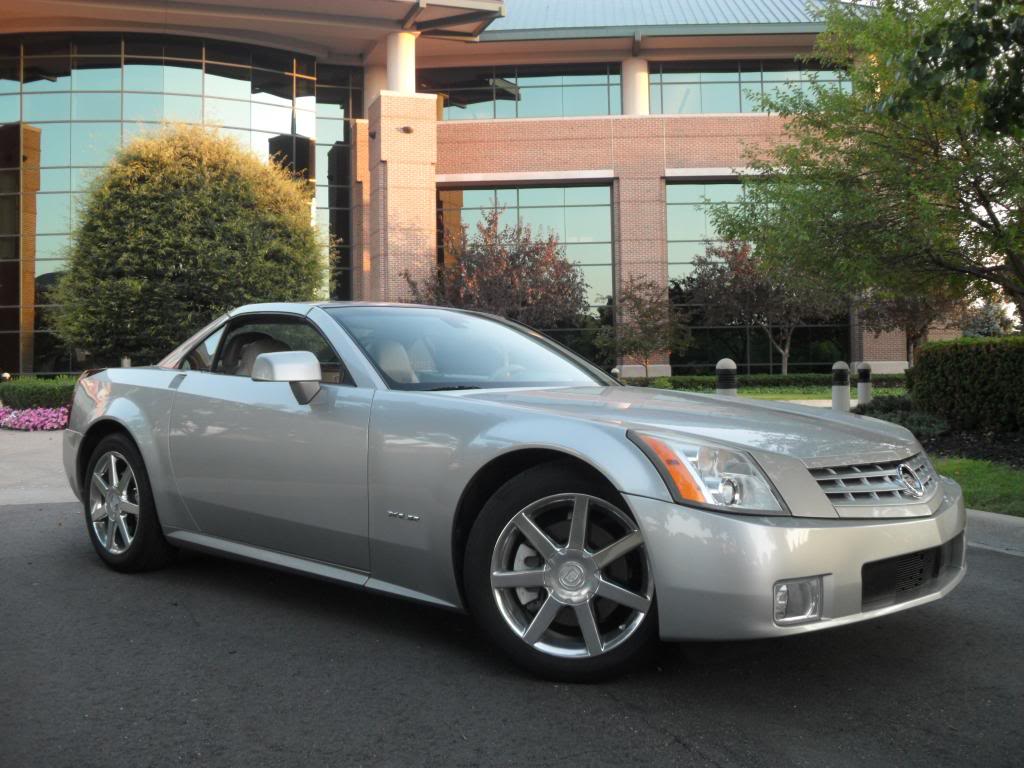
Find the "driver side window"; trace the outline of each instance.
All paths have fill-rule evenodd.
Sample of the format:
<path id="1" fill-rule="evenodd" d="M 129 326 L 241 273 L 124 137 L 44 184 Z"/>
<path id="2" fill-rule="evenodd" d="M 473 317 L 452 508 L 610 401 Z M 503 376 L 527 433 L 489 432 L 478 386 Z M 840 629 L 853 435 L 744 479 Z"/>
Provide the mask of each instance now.
<path id="1" fill-rule="evenodd" d="M 321 382 L 327 384 L 352 384 L 351 380 L 336 353 L 324 337 L 303 318 L 284 316 L 254 316 L 236 319 L 230 323 L 213 368 L 213 372 L 228 375 L 249 377 L 256 358 L 261 354 L 288 351 L 308 351 L 313 353 L 320 362 L 322 374 Z"/>
<path id="2" fill-rule="evenodd" d="M 180 363 L 179 369 L 210 372 L 212 368 L 215 354 L 224 331 L 225 326 L 223 325 L 193 348 Z"/>

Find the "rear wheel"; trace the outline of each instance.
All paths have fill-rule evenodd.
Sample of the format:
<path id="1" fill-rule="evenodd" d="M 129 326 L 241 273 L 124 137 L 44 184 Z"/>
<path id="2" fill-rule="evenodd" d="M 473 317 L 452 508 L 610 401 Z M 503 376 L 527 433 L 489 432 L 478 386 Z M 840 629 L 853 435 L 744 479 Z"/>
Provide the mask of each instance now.
<path id="1" fill-rule="evenodd" d="M 156 569 L 165 565 L 172 559 L 175 551 L 167 542 L 160 527 L 147 474 L 140 454 L 132 441 L 126 435 L 114 434 L 106 437 L 97 445 L 88 463 L 83 500 L 89 537 L 97 553 L 106 564 L 117 571 L 132 572 Z"/>
<path id="2" fill-rule="evenodd" d="M 547 678 L 574 681 L 594 680 L 621 673 L 649 651 L 657 636 L 653 580 L 642 537 L 615 490 L 567 464 L 555 463 L 535 467 L 510 480 L 488 501 L 475 523 L 468 542 L 464 573 L 464 589 L 472 612 L 485 631 L 518 663 Z"/>

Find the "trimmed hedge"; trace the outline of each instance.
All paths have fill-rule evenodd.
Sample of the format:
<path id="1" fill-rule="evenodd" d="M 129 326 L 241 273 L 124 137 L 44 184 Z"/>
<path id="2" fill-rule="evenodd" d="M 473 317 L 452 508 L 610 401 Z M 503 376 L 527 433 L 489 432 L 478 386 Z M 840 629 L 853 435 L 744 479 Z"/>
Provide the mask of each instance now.
<path id="1" fill-rule="evenodd" d="M 70 404 L 77 378 L 70 376 L 60 376 L 52 378 L 41 378 L 30 376 L 22 376 L 0 383 L 0 403 L 9 408 L 17 410 L 32 408 L 56 408 Z"/>
<path id="2" fill-rule="evenodd" d="M 914 410 L 912 399 L 908 396 L 882 395 L 874 398 L 870 404 L 854 406 L 853 413 L 872 417 L 895 423 L 908 429 L 919 439 L 924 440 L 935 438 L 947 433 L 950 428 L 948 422 L 941 416 Z"/>
<path id="3" fill-rule="evenodd" d="M 924 344 L 919 350 L 910 377 L 912 398 L 916 409 L 944 417 L 955 429 L 972 430 L 1011 431 L 1024 430 L 1024 335 L 992 338 L 966 338 Z"/>
<path id="4" fill-rule="evenodd" d="M 799 387 L 820 387 L 831 390 L 831 373 L 797 373 L 784 375 L 778 374 L 738 374 L 738 386 L 741 391 L 745 387 L 768 388 Z M 655 378 L 649 381 L 644 379 L 629 379 L 624 382 L 636 386 L 649 386 L 694 391 L 714 391 L 716 379 L 715 375 L 674 375 L 676 376 Z M 901 374 L 872 374 L 872 383 L 876 389 L 899 388 L 905 386 L 905 376 Z M 851 370 L 851 384 L 856 385 L 856 373 Z"/>

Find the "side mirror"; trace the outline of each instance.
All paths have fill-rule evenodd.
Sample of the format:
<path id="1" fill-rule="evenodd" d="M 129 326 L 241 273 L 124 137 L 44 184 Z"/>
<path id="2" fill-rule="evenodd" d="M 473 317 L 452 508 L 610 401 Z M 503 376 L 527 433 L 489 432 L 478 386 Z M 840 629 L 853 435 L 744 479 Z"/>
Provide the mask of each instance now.
<path id="1" fill-rule="evenodd" d="M 253 364 L 251 375 L 252 381 L 281 382 L 289 383 L 296 399 L 301 404 L 308 404 L 320 390 L 321 368 L 319 361 L 313 353 L 306 351 L 291 351 L 265 353 L 258 355 Z"/>

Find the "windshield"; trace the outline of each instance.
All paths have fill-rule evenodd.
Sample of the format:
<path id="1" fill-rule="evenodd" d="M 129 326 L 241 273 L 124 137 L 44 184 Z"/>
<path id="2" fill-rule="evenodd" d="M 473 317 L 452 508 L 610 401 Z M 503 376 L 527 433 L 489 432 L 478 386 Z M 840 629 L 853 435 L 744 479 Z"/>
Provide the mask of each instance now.
<path id="1" fill-rule="evenodd" d="M 535 386 L 581 386 L 606 385 L 614 383 L 545 339 L 541 334 L 476 315 L 437 308 L 396 308 L 365 306 L 325 307 L 326 312 L 352 336 L 376 367 L 391 388 L 411 390 L 433 390 Z"/>

